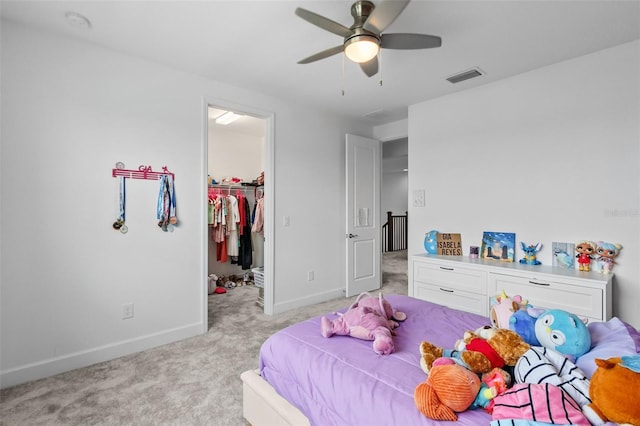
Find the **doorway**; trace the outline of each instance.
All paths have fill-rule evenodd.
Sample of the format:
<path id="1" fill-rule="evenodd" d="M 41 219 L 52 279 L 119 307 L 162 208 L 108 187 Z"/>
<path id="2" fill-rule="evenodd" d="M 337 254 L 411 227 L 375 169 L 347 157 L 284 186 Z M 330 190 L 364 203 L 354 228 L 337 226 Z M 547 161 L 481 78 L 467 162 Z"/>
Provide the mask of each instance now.
<path id="1" fill-rule="evenodd" d="M 268 315 L 272 312 L 272 278 L 273 270 L 272 227 L 271 222 L 273 202 L 268 202 L 272 196 L 272 184 L 268 178 L 271 174 L 273 159 L 273 114 L 221 102 L 209 101 L 206 105 L 206 127 L 204 148 L 207 203 L 206 214 L 206 237 L 203 242 L 206 296 L 205 310 L 208 324 L 209 293 L 219 287 L 227 292 L 244 285 L 260 285 L 259 297 L 248 299 L 246 303 L 259 304 Z M 238 217 L 242 216 L 243 222 L 237 222 L 235 233 L 224 235 L 224 244 L 216 241 L 210 206 L 211 197 L 225 200 L 225 206 L 232 199 L 238 203 Z M 257 230 L 253 227 L 258 199 L 262 201 L 262 223 Z M 247 239 L 250 243 L 249 258 L 247 258 Z M 246 208 L 240 216 L 240 207 Z"/>
<path id="2" fill-rule="evenodd" d="M 408 206 L 408 136 L 382 141 L 382 169 L 381 186 L 382 222 L 386 222 L 386 226 L 396 226 L 403 218 L 406 231 Z M 389 241 L 393 237 L 388 237 L 387 229 L 383 229 L 382 272 L 383 285 L 389 286 L 392 282 L 396 286 L 393 291 L 401 291 L 401 294 L 407 294 L 408 261 L 407 238 L 404 238 L 404 244 L 396 244 L 400 241 L 396 238 L 394 244 L 390 245 Z"/>

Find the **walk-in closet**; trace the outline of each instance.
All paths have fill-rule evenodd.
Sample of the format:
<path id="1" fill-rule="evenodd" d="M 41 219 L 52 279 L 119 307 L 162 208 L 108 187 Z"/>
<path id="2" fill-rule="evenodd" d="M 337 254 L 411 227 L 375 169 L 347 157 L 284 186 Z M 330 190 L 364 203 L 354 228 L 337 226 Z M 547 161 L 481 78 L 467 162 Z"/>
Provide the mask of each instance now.
<path id="1" fill-rule="evenodd" d="M 255 291 L 244 290 L 247 295 L 247 302 L 263 307 L 264 259 L 264 186 L 265 180 L 264 169 L 266 120 L 211 106 L 208 109 L 209 118 L 208 135 L 208 183 L 207 187 L 208 209 L 207 220 L 209 297 L 221 297 L 230 292 L 237 291 L 246 286 L 251 286 Z"/>

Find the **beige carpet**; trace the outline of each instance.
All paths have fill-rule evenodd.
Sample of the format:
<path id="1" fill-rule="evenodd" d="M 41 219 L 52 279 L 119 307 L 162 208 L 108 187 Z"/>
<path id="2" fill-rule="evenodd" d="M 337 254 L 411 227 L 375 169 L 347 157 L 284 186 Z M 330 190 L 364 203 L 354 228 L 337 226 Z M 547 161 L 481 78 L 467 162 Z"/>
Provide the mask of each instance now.
<path id="1" fill-rule="evenodd" d="M 258 368 L 258 354 L 262 342 L 277 330 L 307 318 L 327 313 L 348 306 L 351 299 L 339 299 L 273 316 L 266 316 L 256 304 L 258 289 L 252 285 L 228 290 L 226 294 L 209 296 L 209 333 L 135 354 L 6 389 L 0 391 L 0 426 L 33 425 L 246 425 L 242 415 L 242 388 L 239 376 L 244 370 Z M 388 294 L 407 294 L 407 251 L 383 254 L 383 293 Z"/>

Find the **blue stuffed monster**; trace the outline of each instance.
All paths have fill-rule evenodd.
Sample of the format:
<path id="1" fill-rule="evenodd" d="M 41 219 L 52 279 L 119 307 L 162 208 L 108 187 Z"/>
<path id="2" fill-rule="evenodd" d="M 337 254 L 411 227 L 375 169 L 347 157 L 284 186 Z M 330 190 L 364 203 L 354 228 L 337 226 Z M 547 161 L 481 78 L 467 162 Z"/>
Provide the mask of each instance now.
<path id="1" fill-rule="evenodd" d="M 541 345 L 547 348 L 552 349 L 565 355 L 574 362 L 578 358 L 590 350 L 591 344 L 591 337 L 588 329 L 582 321 L 576 315 L 563 310 L 555 309 L 551 309 L 543 312 L 537 319 L 535 323 L 535 335 Z"/>
<path id="2" fill-rule="evenodd" d="M 532 346 L 541 346 L 541 344 L 538 340 L 535 333 L 535 324 L 539 316 L 544 310 L 532 307 L 528 304 L 526 309 L 519 309 L 512 314 L 509 319 L 509 328 L 517 333 L 522 337 L 524 341 Z"/>

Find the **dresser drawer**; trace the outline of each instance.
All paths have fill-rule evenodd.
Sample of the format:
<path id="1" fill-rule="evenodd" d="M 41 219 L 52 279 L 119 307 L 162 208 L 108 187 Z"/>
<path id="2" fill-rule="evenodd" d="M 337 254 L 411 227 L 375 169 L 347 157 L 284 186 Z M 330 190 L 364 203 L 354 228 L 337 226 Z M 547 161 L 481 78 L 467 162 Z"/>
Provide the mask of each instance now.
<path id="1" fill-rule="evenodd" d="M 488 304 L 486 296 L 454 289 L 444 286 L 440 286 L 420 283 L 416 283 L 414 290 L 414 297 L 445 306 L 456 309 L 477 314 L 483 316 L 488 316 Z"/>
<path id="2" fill-rule="evenodd" d="M 489 273 L 489 288 L 497 293 L 503 290 L 509 295 L 520 295 L 536 308 L 551 309 L 561 309 L 573 313 L 581 318 L 585 317 L 591 321 L 607 321 L 603 300 L 603 291 L 598 288 L 578 285 L 566 282 L 535 278 Z"/>
<path id="3" fill-rule="evenodd" d="M 453 264 L 443 263 L 413 262 L 413 279 L 417 286 L 420 283 L 431 284 L 437 286 L 443 286 L 450 290 L 458 290 L 483 295 L 487 295 L 487 273 L 484 271 L 461 267 Z"/>

